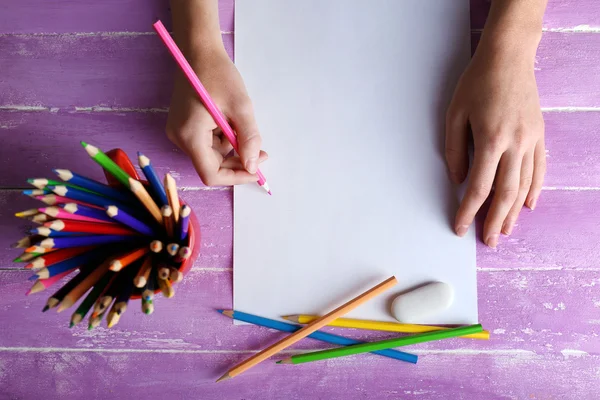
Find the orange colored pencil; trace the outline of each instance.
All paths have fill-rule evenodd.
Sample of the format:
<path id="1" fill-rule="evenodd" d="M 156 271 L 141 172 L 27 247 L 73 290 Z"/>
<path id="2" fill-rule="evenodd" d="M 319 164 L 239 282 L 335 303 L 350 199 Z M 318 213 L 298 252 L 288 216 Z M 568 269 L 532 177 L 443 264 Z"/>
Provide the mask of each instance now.
<path id="1" fill-rule="evenodd" d="M 76 256 L 83 253 L 88 251 L 94 248 L 96 246 L 86 246 L 82 247 L 77 247 L 58 250 L 49 254 L 40 256 L 24 267 L 29 270 L 30 268 L 37 269 L 46 267 Z"/>
<path id="2" fill-rule="evenodd" d="M 180 203 L 177 192 L 177 188 L 176 183 L 173 177 L 167 172 L 164 179 L 164 184 L 170 206 L 171 206 L 175 223 L 179 222 L 180 207 Z"/>
<path id="3" fill-rule="evenodd" d="M 51 248 L 47 248 L 39 246 L 31 246 L 24 251 L 27 253 L 38 253 L 43 254 L 52 252 L 57 250 L 58 249 Z"/>
<path id="4" fill-rule="evenodd" d="M 162 215 L 165 228 L 168 237 L 173 237 L 174 231 L 175 220 L 172 208 L 168 205 L 164 205 L 161 209 L 161 213 Z"/>
<path id="5" fill-rule="evenodd" d="M 75 232 L 110 235 L 138 235 L 138 233 L 130 229 L 119 224 L 99 223 L 94 223 L 82 221 L 70 220 L 55 220 L 44 224 L 44 226 L 56 231 L 67 232 Z"/>
<path id="6" fill-rule="evenodd" d="M 63 299 L 57 308 L 57 312 L 61 312 L 70 307 L 82 297 L 90 288 L 96 284 L 99 280 L 109 269 L 111 260 L 106 260 L 92 271 L 86 278 L 70 291 Z"/>
<path id="7" fill-rule="evenodd" d="M 148 210 L 160 225 L 161 224 L 162 226 L 163 220 L 160 210 L 155 202 L 147 191 L 142 183 L 130 177 L 129 180 L 129 188 L 140 201 Z"/>
<path id="8" fill-rule="evenodd" d="M 148 253 L 149 249 L 148 247 L 143 247 L 132 251 L 116 259 L 113 259 L 110 263 L 110 270 L 116 272 L 117 272 L 126 267 L 135 261 L 139 259 Z"/>
<path id="9" fill-rule="evenodd" d="M 232 378 L 240 374 L 277 353 L 292 345 L 303 338 L 320 329 L 336 319 L 341 317 L 352 310 L 395 285 L 398 281 L 393 276 L 323 316 L 265 349 L 235 366 L 217 380 L 217 382 Z"/>
<path id="10" fill-rule="evenodd" d="M 149 278 L 152 267 L 152 260 L 151 256 L 147 256 L 143 263 L 134 280 L 134 285 L 138 288 L 144 288 Z"/>

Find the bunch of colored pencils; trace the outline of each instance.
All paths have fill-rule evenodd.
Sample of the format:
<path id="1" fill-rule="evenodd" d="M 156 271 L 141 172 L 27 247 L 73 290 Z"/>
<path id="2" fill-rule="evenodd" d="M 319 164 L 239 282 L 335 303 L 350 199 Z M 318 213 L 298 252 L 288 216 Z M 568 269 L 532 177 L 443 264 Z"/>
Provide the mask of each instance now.
<path id="1" fill-rule="evenodd" d="M 88 330 L 97 327 L 105 317 L 109 328 L 118 323 L 131 298 L 141 298 L 142 311 L 148 315 L 154 311 L 153 297 L 160 291 L 167 299 L 174 295 L 173 284 L 183 280 L 182 265 L 191 255 L 188 233 L 191 210 L 189 206 L 180 204 L 174 179 L 168 173 L 162 184 L 148 157 L 138 152 L 139 165 L 148 181 L 144 183 L 128 173 L 97 147 L 81 142 L 92 159 L 120 183 L 120 187 L 110 186 L 64 169 L 53 170 L 60 180 L 44 179 L 31 179 L 27 181 L 37 188 L 23 193 L 44 202 L 46 206 L 16 213 L 17 217 L 25 218 L 42 225 L 31 230 L 29 235 L 15 243 L 15 248 L 25 248 L 25 252 L 16 258 L 14 262 L 27 262 L 26 268 L 35 272 L 31 279 L 36 281 L 27 294 L 40 292 L 56 284 L 66 282 L 63 286 L 50 296 L 43 311 L 56 308 L 59 313 L 81 301 L 71 317 L 70 326 L 75 326 L 89 314 Z"/>

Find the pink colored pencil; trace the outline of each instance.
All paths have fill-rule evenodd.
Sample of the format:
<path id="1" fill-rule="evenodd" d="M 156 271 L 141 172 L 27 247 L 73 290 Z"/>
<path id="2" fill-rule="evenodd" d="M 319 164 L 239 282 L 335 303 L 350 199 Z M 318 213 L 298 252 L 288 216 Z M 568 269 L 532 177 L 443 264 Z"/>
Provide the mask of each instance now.
<path id="1" fill-rule="evenodd" d="M 68 275 L 73 272 L 73 270 L 69 270 L 54 276 L 47 279 L 38 279 L 29 291 L 26 292 L 26 295 L 37 293 L 46 289 L 64 277 Z"/>
<path id="2" fill-rule="evenodd" d="M 230 142 L 239 155 L 237 138 L 231 127 L 222 113 L 212 99 L 206 90 L 180 50 L 160 20 L 153 25 L 153 26 L 158 35 L 162 40 L 179 66 L 190 83 L 196 91 L 205 107 L 221 130 Z M 259 178 L 258 183 L 266 191 L 271 194 L 266 179 L 259 169 L 256 173 Z"/>
<path id="3" fill-rule="evenodd" d="M 46 207 L 38 209 L 39 211 L 57 219 L 66 220 L 72 220 L 89 222 L 98 223 L 109 223 L 111 222 L 96 219 L 76 214 L 70 213 L 61 208 L 57 207 Z"/>
<path id="4" fill-rule="evenodd" d="M 41 201 L 48 205 L 53 206 L 58 204 L 75 203 L 80 204 L 91 207 L 100 208 L 97 206 L 65 197 L 53 194 L 45 195 L 35 196 L 36 199 Z"/>

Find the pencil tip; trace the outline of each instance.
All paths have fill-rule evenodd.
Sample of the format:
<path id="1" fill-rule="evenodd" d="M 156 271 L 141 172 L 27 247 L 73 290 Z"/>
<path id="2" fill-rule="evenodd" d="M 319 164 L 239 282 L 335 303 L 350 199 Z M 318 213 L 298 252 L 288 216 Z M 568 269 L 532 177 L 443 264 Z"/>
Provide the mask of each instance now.
<path id="1" fill-rule="evenodd" d="M 225 374 L 218 379 L 217 378 L 216 383 L 218 383 L 222 381 L 224 381 L 231 378 L 227 372 L 226 374 Z"/>
<path id="2" fill-rule="evenodd" d="M 88 326 L 88 331 L 91 331 L 93 329 L 93 325 L 90 323 Z"/>
<path id="3" fill-rule="evenodd" d="M 224 311 L 223 309 L 218 309 L 215 311 L 217 311 L 222 314 Z"/>
<path id="4" fill-rule="evenodd" d="M 272 192 L 269 190 L 267 193 L 272 196 Z"/>
<path id="5" fill-rule="evenodd" d="M 42 310 L 42 312 L 44 312 L 48 311 L 50 307 L 48 306 L 50 305 L 46 305 Z"/>
<path id="6" fill-rule="evenodd" d="M 87 147 L 88 145 L 86 142 L 82 141 L 80 142 L 83 147 Z"/>
<path id="7" fill-rule="evenodd" d="M 72 321 L 71 323 L 70 321 L 69 328 L 73 328 L 75 325 Z"/>
<path id="8" fill-rule="evenodd" d="M 280 360 L 275 363 L 277 364 L 281 364 L 282 362 L 282 360 Z"/>

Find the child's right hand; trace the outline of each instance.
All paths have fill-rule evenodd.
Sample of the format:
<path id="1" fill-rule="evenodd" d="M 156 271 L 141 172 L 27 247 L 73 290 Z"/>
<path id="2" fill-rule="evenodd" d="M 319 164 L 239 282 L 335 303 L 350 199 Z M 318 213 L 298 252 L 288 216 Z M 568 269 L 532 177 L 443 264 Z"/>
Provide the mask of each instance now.
<path id="1" fill-rule="evenodd" d="M 253 108 L 242 79 L 234 64 L 223 49 L 214 49 L 208 54 L 197 55 L 187 58 L 216 104 L 226 117 L 237 135 L 240 155 L 230 155 L 233 148 L 225 136 L 221 133 L 213 119 L 200 101 L 198 96 L 181 72 L 177 70 L 166 130 L 169 139 L 186 153 L 190 157 L 197 172 L 206 186 L 227 186 L 258 181 L 256 173 L 259 164 L 267 159 L 267 154 L 261 150 L 261 137 L 254 117 Z"/>

